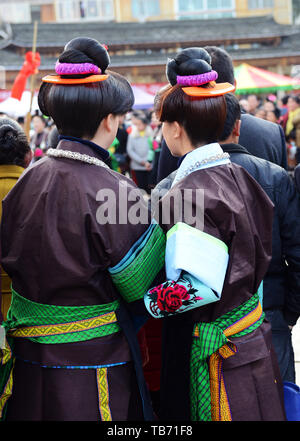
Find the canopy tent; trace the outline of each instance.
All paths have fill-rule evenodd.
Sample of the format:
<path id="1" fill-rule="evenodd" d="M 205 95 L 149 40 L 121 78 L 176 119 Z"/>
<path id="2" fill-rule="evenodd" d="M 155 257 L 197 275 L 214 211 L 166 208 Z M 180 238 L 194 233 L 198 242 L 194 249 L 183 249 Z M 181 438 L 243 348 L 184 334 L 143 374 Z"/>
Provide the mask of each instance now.
<path id="1" fill-rule="evenodd" d="M 275 92 L 279 90 L 285 90 L 300 89 L 300 80 L 292 77 L 282 75 L 266 70 L 252 66 L 246 63 L 243 63 L 235 68 L 234 72 L 236 81 L 236 94 L 263 93 Z"/>
<path id="2" fill-rule="evenodd" d="M 146 92 L 141 88 L 135 85 L 132 85 L 132 87 L 135 99 L 135 102 L 133 106 L 133 109 L 149 109 L 153 107 L 154 103 L 154 95 Z"/>
<path id="3" fill-rule="evenodd" d="M 14 118 L 21 116 L 25 116 L 29 110 L 30 104 L 30 91 L 26 90 L 23 92 L 22 97 L 20 101 L 10 96 L 11 90 L 6 90 L 0 92 L 0 112 L 3 112 L 10 116 Z M 141 85 L 133 84 L 132 87 L 134 94 L 135 102 L 133 108 L 136 109 L 148 109 L 153 108 L 155 91 L 159 88 L 156 83 L 151 86 L 156 86 L 156 89 L 152 93 L 148 93 L 145 89 L 146 85 L 142 84 Z M 32 112 L 39 109 L 37 101 L 38 90 L 34 95 L 32 106 Z M 149 83 L 148 88 L 152 85 Z"/>
<path id="4" fill-rule="evenodd" d="M 20 101 L 14 98 L 9 97 L 0 103 L 0 112 L 2 112 L 13 118 L 17 118 L 20 116 L 25 116 L 30 109 L 30 105 L 31 95 L 30 91 L 23 91 L 22 97 Z M 32 107 L 32 112 L 39 109 L 36 94 L 33 98 Z"/>

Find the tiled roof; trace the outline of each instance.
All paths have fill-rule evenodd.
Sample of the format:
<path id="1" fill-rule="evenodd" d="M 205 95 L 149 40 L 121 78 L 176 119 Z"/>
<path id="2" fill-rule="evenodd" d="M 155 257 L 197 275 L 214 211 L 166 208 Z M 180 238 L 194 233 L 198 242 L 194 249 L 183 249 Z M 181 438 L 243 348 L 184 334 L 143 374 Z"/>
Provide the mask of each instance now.
<path id="1" fill-rule="evenodd" d="M 277 24 L 271 15 L 262 17 L 230 18 L 207 20 L 191 20 L 151 21 L 143 23 L 88 22 L 72 23 L 39 23 L 37 42 L 37 48 L 62 48 L 66 42 L 80 35 L 94 38 L 101 42 L 105 43 L 112 48 L 116 46 L 158 44 L 201 41 L 205 42 L 220 39 L 229 40 L 270 38 L 278 36 L 288 36 L 299 32 L 300 26 Z M 11 44 L 18 47 L 32 47 L 33 24 L 11 24 L 12 34 Z"/>
<path id="2" fill-rule="evenodd" d="M 276 58 L 296 56 L 300 58 L 300 48 L 290 46 L 286 47 L 281 46 L 275 47 L 270 46 L 256 49 L 232 50 L 227 50 L 234 61 L 244 60 L 261 59 Z M 160 53 L 153 53 L 151 54 L 119 55 L 111 55 L 111 61 L 110 68 L 119 67 L 148 66 L 163 66 L 167 63 L 167 58 L 171 58 L 175 54 L 170 53 L 166 54 Z M 2 66 L 8 71 L 15 71 L 20 69 L 24 61 L 24 57 L 8 50 L 0 50 L 0 66 Z M 52 56 L 42 55 L 40 70 L 53 70 L 57 59 Z"/>
<path id="3" fill-rule="evenodd" d="M 277 45 L 266 45 L 255 48 L 235 50 L 231 47 L 225 47 L 234 60 L 248 60 L 260 58 L 274 58 L 290 56 L 300 56 L 300 26 L 278 25 L 271 16 L 240 19 L 169 21 L 162 21 L 143 23 L 113 23 L 39 24 L 37 50 L 41 51 L 41 70 L 52 70 L 55 64 L 56 59 L 53 55 L 47 54 L 43 48 L 51 47 L 53 52 L 60 52 L 67 41 L 79 35 L 90 36 L 101 42 L 106 43 L 111 51 L 111 68 L 115 67 L 165 65 L 167 60 L 173 54 L 154 51 L 147 53 L 140 51 L 132 55 L 113 55 L 113 47 L 121 44 L 130 48 L 135 44 L 144 42 L 144 49 L 148 49 L 146 42 L 161 42 L 162 49 L 167 41 L 177 42 L 178 47 L 188 47 L 189 41 L 200 46 L 212 45 L 217 38 L 225 40 L 244 38 L 255 35 L 258 42 L 260 37 L 280 36 Z M 29 51 L 31 44 L 33 26 L 29 24 L 11 25 L 10 40 L 3 50 L 0 37 L 0 65 L 4 66 L 6 70 L 19 70 L 24 60 L 23 56 L 18 54 L 16 46 L 22 47 Z"/>

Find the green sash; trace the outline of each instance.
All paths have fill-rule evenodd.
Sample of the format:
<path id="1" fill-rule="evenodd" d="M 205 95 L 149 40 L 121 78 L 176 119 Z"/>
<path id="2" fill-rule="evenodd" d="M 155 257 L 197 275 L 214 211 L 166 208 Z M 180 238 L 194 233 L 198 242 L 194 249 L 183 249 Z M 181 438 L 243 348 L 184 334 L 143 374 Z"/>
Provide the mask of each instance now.
<path id="1" fill-rule="evenodd" d="M 20 295 L 12 289 L 12 302 L 7 317 L 6 321 L 2 323 L 1 330 L 6 332 L 5 347 L 0 349 L 0 419 L 4 417 L 5 409 L 8 400 L 12 393 L 14 357 L 13 354 L 13 340 L 16 338 L 26 338 L 34 342 L 42 344 L 58 344 L 85 341 L 119 332 L 120 330 L 115 312 L 119 306 L 118 299 L 114 302 L 102 305 L 78 306 L 61 306 L 42 304 L 28 300 Z"/>
<path id="2" fill-rule="evenodd" d="M 260 303 L 258 294 L 255 294 L 247 301 L 238 307 L 218 318 L 215 322 L 209 323 L 200 323 L 195 325 L 192 344 L 190 372 L 191 376 L 190 390 L 191 400 L 191 419 L 194 421 L 205 421 L 216 420 L 218 421 L 231 420 L 231 414 L 222 373 L 222 360 L 227 358 L 235 354 L 237 350 L 235 345 L 228 338 L 229 336 L 234 337 L 238 337 L 249 334 L 260 326 L 264 319 L 264 314 Z"/>

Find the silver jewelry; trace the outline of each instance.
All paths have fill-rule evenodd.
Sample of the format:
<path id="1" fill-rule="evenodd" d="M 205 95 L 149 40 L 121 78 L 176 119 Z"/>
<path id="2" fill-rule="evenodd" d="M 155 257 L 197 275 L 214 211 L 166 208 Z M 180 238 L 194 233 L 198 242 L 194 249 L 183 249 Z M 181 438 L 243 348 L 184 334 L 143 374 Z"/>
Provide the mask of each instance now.
<path id="1" fill-rule="evenodd" d="M 230 157 L 230 155 L 226 152 L 224 153 L 215 155 L 197 162 L 195 164 L 188 167 L 183 174 L 184 178 L 186 176 L 203 165 L 207 165 L 207 164 L 211 163 L 225 159 L 229 159 Z"/>
<path id="2" fill-rule="evenodd" d="M 108 165 L 99 159 L 88 155 L 70 151 L 59 149 L 55 149 L 51 148 L 47 150 L 47 155 L 51 157 L 60 158 L 60 157 L 70 159 L 76 160 L 90 164 L 102 167 L 109 168 Z"/>

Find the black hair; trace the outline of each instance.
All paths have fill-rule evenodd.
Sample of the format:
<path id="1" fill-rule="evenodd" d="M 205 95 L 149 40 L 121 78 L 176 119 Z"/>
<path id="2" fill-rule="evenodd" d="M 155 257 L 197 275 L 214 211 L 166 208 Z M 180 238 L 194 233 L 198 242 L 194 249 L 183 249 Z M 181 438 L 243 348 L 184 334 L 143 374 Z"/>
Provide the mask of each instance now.
<path id="1" fill-rule="evenodd" d="M 211 58 L 207 51 L 202 48 L 196 47 L 192 47 L 184 49 L 176 55 L 174 59 L 168 59 L 166 70 L 166 75 L 170 84 L 173 86 L 177 83 L 177 75 L 183 76 L 200 74 L 210 72 L 212 69 L 211 64 Z"/>
<path id="2" fill-rule="evenodd" d="M 274 114 L 276 118 L 276 119 L 280 119 L 279 118 L 281 114 L 280 109 L 276 107 L 274 109 L 267 111 L 270 112 L 274 113 Z"/>
<path id="3" fill-rule="evenodd" d="M 283 105 L 286 105 L 290 96 L 291 95 L 285 95 L 281 100 Z"/>
<path id="4" fill-rule="evenodd" d="M 40 89 L 38 99 L 39 106 L 43 114 L 52 117 L 59 133 L 64 135 L 90 139 L 94 136 L 102 120 L 109 114 L 119 115 L 124 114 L 132 108 L 134 101 L 134 95 L 129 83 L 125 78 L 114 72 L 106 71 L 109 64 L 110 60 L 107 50 L 96 40 L 85 37 L 78 37 L 66 44 L 64 51 L 59 58 L 59 62 L 64 63 L 84 63 L 88 62 L 96 65 L 101 69 L 101 73 L 109 75 L 107 79 L 103 81 L 86 84 L 72 85 L 59 85 L 47 83 L 43 83 Z M 72 78 L 77 77 L 84 77 L 89 75 L 72 75 Z"/>
<path id="5" fill-rule="evenodd" d="M 205 143 L 217 142 L 222 133 L 226 114 L 226 104 L 224 96 L 218 96 L 207 98 L 202 98 L 189 96 L 182 90 L 182 86 L 177 83 L 176 79 L 177 75 L 187 76 L 210 72 L 212 68 L 210 64 L 210 55 L 202 48 L 193 47 L 182 50 L 173 60 L 168 60 L 166 72 L 170 84 L 162 89 L 156 96 L 154 102 L 154 108 L 161 122 L 177 122 L 183 126 L 193 146 Z M 212 87 L 210 82 L 200 87 Z"/>
<path id="6" fill-rule="evenodd" d="M 279 108 L 277 107 L 275 107 L 274 112 L 275 115 L 277 119 L 279 119 L 281 115 L 281 112 Z"/>
<path id="7" fill-rule="evenodd" d="M 296 131 L 294 127 L 294 125 L 291 131 L 290 131 L 288 135 L 286 135 L 286 140 L 287 142 L 296 141 Z"/>
<path id="8" fill-rule="evenodd" d="M 30 147 L 26 136 L 21 126 L 15 121 L 9 118 L 5 117 L 0 117 L 0 165 L 17 165 L 25 168 L 25 158 L 26 154 L 30 152 Z"/>
<path id="9" fill-rule="evenodd" d="M 53 126 L 50 131 L 47 138 L 47 148 L 56 148 L 59 142 L 59 134 L 57 128 L 54 126 Z"/>
<path id="10" fill-rule="evenodd" d="M 232 60 L 229 54 L 224 50 L 215 46 L 205 46 L 204 48 L 209 54 L 211 58 L 211 65 L 213 69 L 218 73 L 218 77 L 216 81 L 218 83 L 228 82 L 233 85 L 235 84 L 234 74 L 234 70 Z"/>
<path id="11" fill-rule="evenodd" d="M 238 100 L 234 94 L 233 93 L 229 93 L 224 95 L 226 103 L 227 108 L 226 115 L 223 132 L 219 140 L 221 141 L 225 141 L 231 134 L 233 130 L 235 124 L 237 120 L 241 119 L 241 107 Z"/>

